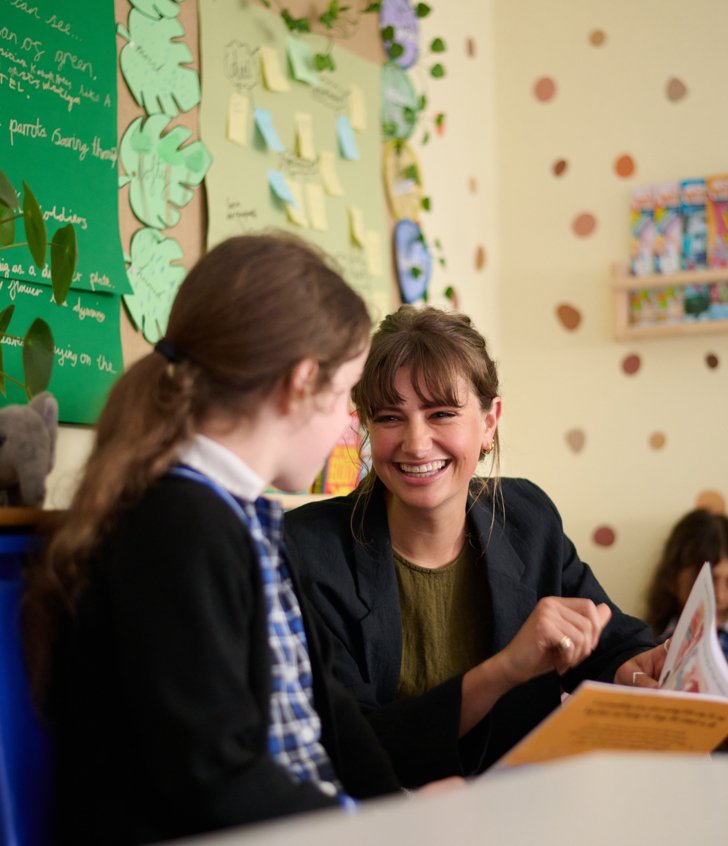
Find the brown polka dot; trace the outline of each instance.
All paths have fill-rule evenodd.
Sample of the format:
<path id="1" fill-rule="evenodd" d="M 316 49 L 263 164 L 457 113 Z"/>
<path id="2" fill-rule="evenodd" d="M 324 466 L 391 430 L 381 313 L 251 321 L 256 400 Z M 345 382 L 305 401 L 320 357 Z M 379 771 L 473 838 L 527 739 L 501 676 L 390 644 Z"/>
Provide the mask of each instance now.
<path id="1" fill-rule="evenodd" d="M 713 490 L 703 490 L 698 495 L 695 504 L 696 508 L 704 508 L 716 514 L 724 514 L 726 511 L 726 501 L 723 495 L 717 491 Z"/>
<path id="2" fill-rule="evenodd" d="M 596 228 L 597 222 L 595 216 L 588 212 L 584 212 L 577 215 L 572 222 L 572 228 L 575 234 L 580 237 L 587 237 L 591 235 Z"/>
<path id="3" fill-rule="evenodd" d="M 533 91 L 535 98 L 541 102 L 548 102 L 556 95 L 556 83 L 551 77 L 540 77 L 534 85 Z"/>
<path id="4" fill-rule="evenodd" d="M 599 30 L 593 30 L 589 36 L 589 43 L 593 46 L 598 47 L 603 45 L 606 41 L 606 35 L 603 31 Z"/>
<path id="5" fill-rule="evenodd" d="M 598 526 L 593 533 L 593 540 L 596 545 L 607 547 L 611 546 L 615 543 L 616 537 L 615 530 L 608 526 Z"/>
<path id="6" fill-rule="evenodd" d="M 474 194 L 478 192 L 478 183 L 476 177 L 471 177 L 469 180 L 468 185 L 470 192 Z"/>
<path id="7" fill-rule="evenodd" d="M 474 263 L 476 270 L 481 270 L 485 266 L 486 260 L 486 253 L 484 248 L 479 245 L 476 250 Z"/>
<path id="8" fill-rule="evenodd" d="M 574 453 L 579 453 L 584 447 L 586 440 L 586 436 L 583 430 L 577 428 L 571 430 L 566 433 L 565 438 L 567 444 Z"/>
<path id="9" fill-rule="evenodd" d="M 712 353 L 708 353 L 710 354 L 706 354 L 705 360 L 706 364 L 710 369 L 714 369 L 718 368 L 720 362 L 718 356 Z"/>
<path id="10" fill-rule="evenodd" d="M 632 176 L 635 171 L 635 165 L 634 161 L 630 155 L 624 154 L 617 158 L 614 165 L 614 169 L 618 176 L 625 178 Z"/>
<path id="11" fill-rule="evenodd" d="M 466 55 L 471 58 L 474 58 L 476 55 L 476 44 L 475 39 L 469 37 L 466 41 Z"/>
<path id="12" fill-rule="evenodd" d="M 669 102 L 678 102 L 687 96 L 688 90 L 685 84 L 679 79 L 674 77 L 669 79 L 666 85 L 666 96 Z"/>
<path id="13" fill-rule="evenodd" d="M 639 355 L 635 354 L 630 354 L 623 359 L 622 364 L 622 368 L 625 374 L 629 375 L 633 375 L 638 372 L 641 366 L 641 360 Z"/>
<path id="14" fill-rule="evenodd" d="M 665 446 L 666 440 L 666 436 L 661 432 L 655 432 L 650 435 L 648 442 L 651 448 L 655 450 L 660 450 Z"/>
<path id="15" fill-rule="evenodd" d="M 581 322 L 582 317 L 580 312 L 575 308 L 568 304 L 560 304 L 556 309 L 556 314 L 559 321 L 564 328 L 570 331 L 577 329 Z"/>
<path id="16" fill-rule="evenodd" d="M 555 176 L 561 176 L 567 171 L 568 167 L 568 162 L 564 159 L 558 159 L 552 166 L 552 171 Z"/>

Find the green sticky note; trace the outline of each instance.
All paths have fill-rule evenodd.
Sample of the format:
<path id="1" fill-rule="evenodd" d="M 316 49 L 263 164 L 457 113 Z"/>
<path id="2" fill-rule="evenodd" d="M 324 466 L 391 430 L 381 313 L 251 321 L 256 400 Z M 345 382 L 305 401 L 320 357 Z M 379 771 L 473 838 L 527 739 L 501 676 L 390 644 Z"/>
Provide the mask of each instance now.
<path id="1" fill-rule="evenodd" d="M 314 54 L 312 49 L 309 44 L 299 39 L 289 36 L 286 42 L 286 48 L 292 73 L 295 79 L 301 82 L 314 86 L 318 85 L 319 81 L 319 76 L 314 63 Z"/>

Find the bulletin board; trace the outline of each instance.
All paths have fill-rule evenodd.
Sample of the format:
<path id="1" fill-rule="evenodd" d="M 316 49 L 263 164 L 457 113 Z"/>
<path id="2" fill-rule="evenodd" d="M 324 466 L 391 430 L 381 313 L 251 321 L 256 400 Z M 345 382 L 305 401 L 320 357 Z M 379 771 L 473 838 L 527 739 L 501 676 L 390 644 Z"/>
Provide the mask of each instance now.
<path id="1" fill-rule="evenodd" d="M 242 0 L 198 0 L 202 88 L 199 131 L 214 160 L 206 177 L 208 220 L 208 247 L 231 235 L 272 228 L 287 229 L 318 245 L 335 258 L 348 282 L 365 297 L 376 319 L 388 312 L 391 301 L 391 257 L 381 172 L 380 91 L 381 65 L 342 49 L 337 50 L 335 71 L 316 72 L 312 54 L 327 49 L 324 37 L 289 33 L 279 15 Z"/>

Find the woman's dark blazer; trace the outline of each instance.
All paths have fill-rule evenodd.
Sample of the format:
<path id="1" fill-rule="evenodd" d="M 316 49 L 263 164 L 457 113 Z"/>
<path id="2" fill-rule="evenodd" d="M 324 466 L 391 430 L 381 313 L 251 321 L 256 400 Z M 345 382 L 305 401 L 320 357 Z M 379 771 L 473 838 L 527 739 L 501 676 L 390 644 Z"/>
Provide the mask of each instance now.
<path id="1" fill-rule="evenodd" d="M 468 735 L 458 742 L 462 676 L 454 677 L 418 697 L 395 700 L 402 654 L 401 622 L 398 589 L 381 483 L 377 482 L 365 507 L 357 504 L 359 493 L 302 506 L 286 514 L 287 545 L 299 571 L 306 594 L 324 620 L 336 643 L 334 672 L 358 700 L 393 761 L 402 783 L 410 787 L 452 774 L 472 774 L 488 768 L 559 704 L 562 690 L 570 691 L 585 678 L 611 681 L 617 668 L 630 657 L 655 645 L 645 623 L 622 613 L 610 600 L 563 531 L 560 514 L 544 492 L 528 480 L 508 478 L 501 482 L 502 503 L 493 504 L 488 494 L 468 501 L 469 531 L 483 549 L 489 595 L 483 597 L 483 608 L 490 621 L 492 654 L 507 646 L 543 596 L 587 597 L 610 605 L 613 614 L 593 655 L 562 677 L 548 673 L 510 691 Z"/>

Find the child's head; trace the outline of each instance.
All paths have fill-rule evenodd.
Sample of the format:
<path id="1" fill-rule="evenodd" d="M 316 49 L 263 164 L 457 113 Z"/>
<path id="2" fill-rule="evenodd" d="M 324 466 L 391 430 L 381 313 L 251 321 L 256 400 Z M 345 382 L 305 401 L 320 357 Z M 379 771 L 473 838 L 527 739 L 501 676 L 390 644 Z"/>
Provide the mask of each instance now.
<path id="1" fill-rule="evenodd" d="M 697 575 L 704 562 L 709 561 L 714 569 L 714 578 L 720 571 L 720 566 L 728 565 L 728 517 L 712 513 L 704 509 L 696 509 L 684 515 L 674 526 L 666 542 L 647 595 L 647 612 L 645 618 L 658 636 L 680 612 L 688 596 Z M 722 602 L 724 606 L 724 616 L 728 621 L 728 594 Z"/>

